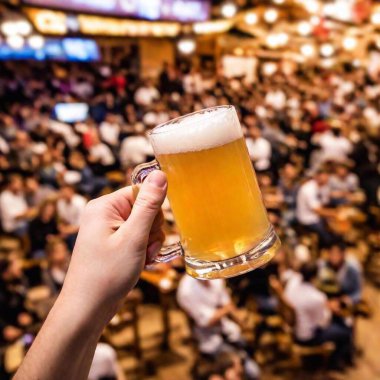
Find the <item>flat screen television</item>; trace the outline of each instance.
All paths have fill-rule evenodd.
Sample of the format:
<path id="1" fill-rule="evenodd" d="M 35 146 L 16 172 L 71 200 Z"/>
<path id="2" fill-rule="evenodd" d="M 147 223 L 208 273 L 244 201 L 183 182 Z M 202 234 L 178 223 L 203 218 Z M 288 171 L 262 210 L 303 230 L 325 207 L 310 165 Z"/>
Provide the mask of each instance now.
<path id="1" fill-rule="evenodd" d="M 84 121 L 87 119 L 89 111 L 89 106 L 85 103 L 57 103 L 54 108 L 54 115 L 57 120 L 63 122 L 68 123 L 72 123 Z"/>

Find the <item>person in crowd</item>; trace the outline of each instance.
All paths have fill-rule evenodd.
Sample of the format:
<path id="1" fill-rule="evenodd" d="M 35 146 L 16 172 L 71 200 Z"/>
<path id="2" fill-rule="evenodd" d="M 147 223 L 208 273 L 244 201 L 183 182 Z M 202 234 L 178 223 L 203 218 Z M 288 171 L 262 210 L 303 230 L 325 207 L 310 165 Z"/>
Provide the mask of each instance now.
<path id="1" fill-rule="evenodd" d="M 140 87 L 138 87 L 135 93 L 134 98 L 136 104 L 142 107 L 147 107 L 152 105 L 154 101 L 156 101 L 160 98 L 160 94 L 154 85 L 152 80 L 150 79 L 146 79 L 142 84 Z"/>
<path id="2" fill-rule="evenodd" d="M 65 277 L 69 266 L 70 258 L 66 243 L 62 239 L 58 237 L 51 237 L 47 243 L 45 249 L 48 265 L 43 275 L 44 279 L 44 284 L 48 286 L 51 291 L 51 294 L 56 295 L 59 293 L 62 288 Z"/>
<path id="3" fill-rule="evenodd" d="M 17 130 L 15 137 L 11 144 L 11 150 L 9 154 L 11 166 L 15 169 L 20 170 L 27 172 L 34 169 L 32 144 L 29 135 L 25 131 Z"/>
<path id="4" fill-rule="evenodd" d="M 351 329 L 343 324 L 332 321 L 329 303 L 326 295 L 316 287 L 315 282 L 317 278 L 318 270 L 316 264 L 310 262 L 302 265 L 300 269 L 302 280 L 295 282 L 293 281 L 290 288 L 286 287 L 284 293 L 284 297 L 292 306 L 296 312 L 295 335 L 298 342 L 305 345 L 315 345 L 330 341 L 335 344 L 335 350 L 331 358 L 330 366 L 335 369 L 341 369 L 347 362 L 351 360 L 352 334 Z"/>
<path id="5" fill-rule="evenodd" d="M 24 191 L 24 186 L 22 176 L 15 174 L 11 174 L 8 179 L 8 184 L 5 190 L 2 191 L 0 195 L 0 211 L 2 227 L 6 233 L 14 234 L 22 238 L 27 232 L 28 226 L 28 222 L 35 213 L 35 209 L 28 207 Z"/>
<path id="6" fill-rule="evenodd" d="M 48 240 L 55 236 L 59 234 L 58 225 L 57 208 L 55 199 L 47 199 L 39 206 L 39 210 L 37 216 L 30 221 L 29 227 L 30 247 L 32 257 L 44 257 L 45 253 L 44 249 L 45 249 Z"/>
<path id="7" fill-rule="evenodd" d="M 119 124 L 117 115 L 113 114 L 107 114 L 105 120 L 100 124 L 99 129 L 100 136 L 103 141 L 110 146 L 114 148 L 118 146 L 119 142 L 119 137 L 121 129 L 120 124 Z"/>
<path id="8" fill-rule="evenodd" d="M 28 176 L 25 180 L 25 190 L 26 198 L 27 202 L 30 207 L 38 207 L 44 202 L 55 195 L 55 190 L 49 186 L 40 184 L 35 176 Z"/>
<path id="9" fill-rule="evenodd" d="M 57 203 L 57 210 L 59 221 L 58 227 L 60 235 L 67 243 L 71 249 L 73 248 L 79 228 L 80 222 L 81 217 L 87 202 L 85 198 L 77 193 L 76 192 L 73 186 L 65 184 L 61 187 L 59 197 Z"/>
<path id="10" fill-rule="evenodd" d="M 336 214 L 335 210 L 327 207 L 330 200 L 330 196 L 328 186 L 330 175 L 325 169 L 319 169 L 312 178 L 300 186 L 297 197 L 296 215 L 298 222 L 309 230 L 318 234 L 322 245 L 330 243 L 333 237 L 326 224 L 326 218 L 333 218 Z"/>
<path id="11" fill-rule="evenodd" d="M 200 352 L 212 357 L 217 355 L 222 352 L 234 350 L 244 352 L 245 348 L 245 343 L 241 334 L 241 330 L 239 326 L 235 321 L 240 323 L 239 318 L 236 313 L 236 308 L 229 295 L 225 284 L 223 280 L 203 281 L 195 279 L 188 275 L 184 275 L 180 282 L 177 292 L 177 300 L 180 307 L 184 310 L 191 320 L 194 326 L 193 333 L 198 341 Z M 259 377 L 259 371 L 257 365 L 246 356 L 245 365 L 246 375 L 253 379 Z"/>
<path id="12" fill-rule="evenodd" d="M 134 136 L 126 137 L 121 144 L 120 155 L 121 164 L 125 168 L 132 165 L 133 166 L 140 164 L 146 161 L 148 157 L 154 155 L 152 147 L 145 133 L 143 125 L 139 125 L 135 127 L 136 132 Z"/>
<path id="13" fill-rule="evenodd" d="M 34 320 L 34 316 L 25 308 L 25 302 L 26 292 L 28 287 L 27 282 L 23 274 L 21 259 L 14 257 L 9 258 L 0 260 L 0 339 L 0 343 L 10 343 L 21 337 L 26 328 L 32 324 Z"/>
<path id="14" fill-rule="evenodd" d="M 270 143 L 266 139 L 261 136 L 261 131 L 259 127 L 255 125 L 249 126 L 249 136 L 246 140 L 246 142 L 249 154 L 254 166 L 257 171 L 265 171 L 270 169 L 272 151 Z"/>
<path id="15" fill-rule="evenodd" d="M 335 165 L 335 172 L 331 176 L 329 181 L 330 195 L 332 203 L 336 205 L 347 204 L 355 201 L 360 195 L 359 184 L 359 180 L 356 174 L 350 172 L 348 162 L 340 162 Z"/>
<path id="16" fill-rule="evenodd" d="M 107 343 L 99 342 L 96 347 L 93 359 L 88 376 L 88 380 L 127 380 L 117 360 L 117 355 L 115 349 Z"/>
<path id="17" fill-rule="evenodd" d="M 89 149 L 88 153 L 88 158 L 87 158 L 91 165 L 95 173 L 102 175 L 109 170 L 113 169 L 116 163 L 116 159 L 110 147 L 106 144 L 101 141 L 98 131 L 94 129 L 92 136 L 92 143 Z"/>
<path id="18" fill-rule="evenodd" d="M 337 242 L 333 242 L 328 248 L 328 254 L 326 260 L 321 260 L 318 273 L 319 280 L 322 286 L 325 284 L 334 287 L 338 298 L 344 305 L 349 306 L 357 304 L 361 300 L 362 294 L 362 283 L 363 283 L 360 265 L 355 257 L 347 257 L 346 252 L 346 247 L 344 243 L 339 241 Z"/>

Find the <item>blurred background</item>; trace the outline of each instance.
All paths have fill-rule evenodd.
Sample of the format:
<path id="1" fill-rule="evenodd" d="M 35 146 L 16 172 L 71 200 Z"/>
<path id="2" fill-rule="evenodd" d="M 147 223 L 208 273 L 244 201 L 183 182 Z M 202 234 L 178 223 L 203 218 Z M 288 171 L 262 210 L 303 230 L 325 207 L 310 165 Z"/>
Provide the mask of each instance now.
<path id="1" fill-rule="evenodd" d="M 380 340 L 380 164 L 380 2 L 368 0 L 215 0 L 1 0 L 0 9 L 0 379 L 9 379 L 17 369 L 62 287 L 79 226 L 79 218 L 88 200 L 129 184 L 133 167 L 154 158 L 147 132 L 155 126 L 179 115 L 218 105 L 231 104 L 236 107 L 270 219 L 282 241 L 282 249 L 268 266 L 227 281 L 199 282 L 185 275 L 181 259 L 144 270 L 136 288 L 127 296 L 124 305 L 105 330 L 95 354 L 89 379 L 193 379 L 197 380 L 288 379 L 321 379 L 380 380 L 379 344 Z M 164 204 L 166 245 L 178 241 L 178 233 L 168 201 Z"/>

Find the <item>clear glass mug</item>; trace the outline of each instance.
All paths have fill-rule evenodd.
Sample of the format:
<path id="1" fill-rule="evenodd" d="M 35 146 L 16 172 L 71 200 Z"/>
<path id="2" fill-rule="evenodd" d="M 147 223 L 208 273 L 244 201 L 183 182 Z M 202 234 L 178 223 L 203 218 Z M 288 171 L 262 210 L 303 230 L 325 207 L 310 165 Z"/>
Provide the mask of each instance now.
<path id="1" fill-rule="evenodd" d="M 272 258 L 280 246 L 280 241 L 268 219 L 237 115 L 234 106 L 221 106 L 206 109 L 177 118 L 156 127 L 148 134 L 157 160 L 150 163 L 139 165 L 132 174 L 133 185 L 139 185 L 152 170 L 160 169 L 166 173 L 168 181 L 168 196 L 175 220 L 180 232 L 181 238 L 180 242 L 162 249 L 155 261 L 166 262 L 179 255 L 184 256 L 187 273 L 195 278 L 204 279 L 227 278 L 247 272 L 263 265 Z"/>

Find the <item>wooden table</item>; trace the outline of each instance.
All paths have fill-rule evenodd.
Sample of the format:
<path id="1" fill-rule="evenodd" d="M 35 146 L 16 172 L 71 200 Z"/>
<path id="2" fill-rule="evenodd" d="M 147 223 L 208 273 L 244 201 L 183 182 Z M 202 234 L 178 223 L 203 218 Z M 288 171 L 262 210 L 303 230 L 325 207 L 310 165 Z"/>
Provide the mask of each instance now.
<path id="1" fill-rule="evenodd" d="M 178 282 L 178 276 L 177 272 L 173 269 L 169 268 L 165 270 L 155 270 L 154 268 L 151 270 L 144 270 L 141 274 L 141 279 L 147 282 L 159 289 L 161 312 L 162 310 L 163 337 L 162 343 L 161 345 L 163 349 L 170 349 L 169 341 L 171 329 L 170 326 L 170 315 L 169 311 L 171 296 L 177 288 Z"/>

